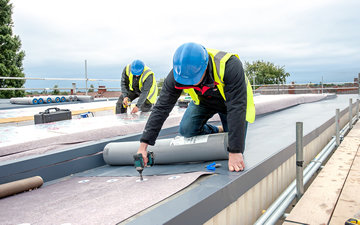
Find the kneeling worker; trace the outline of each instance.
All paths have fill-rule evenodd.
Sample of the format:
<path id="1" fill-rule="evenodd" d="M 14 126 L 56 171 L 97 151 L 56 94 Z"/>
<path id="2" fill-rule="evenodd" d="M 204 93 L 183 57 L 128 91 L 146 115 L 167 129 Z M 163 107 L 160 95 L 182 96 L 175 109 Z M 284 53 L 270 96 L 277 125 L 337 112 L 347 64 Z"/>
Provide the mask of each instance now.
<path id="1" fill-rule="evenodd" d="M 189 93 L 192 99 L 180 123 L 179 134 L 185 137 L 223 132 L 228 132 L 228 149 L 229 154 L 228 167 L 230 171 L 242 171 L 245 167 L 243 156 L 245 145 L 245 140 L 248 122 L 252 123 L 255 119 L 255 108 L 251 86 L 244 72 L 242 64 L 237 54 L 229 53 L 217 50 L 204 48 L 201 44 L 189 43 L 182 44 L 175 52 L 173 59 L 173 68 L 165 79 L 159 98 L 148 120 L 140 141 L 140 146 L 137 153 L 142 153 L 146 165 L 147 161 L 147 145 L 154 145 L 162 126 L 181 94 L 182 89 Z M 207 123 L 207 122 L 215 113 L 219 114 L 222 123 L 222 127 L 218 127 Z"/>
<path id="2" fill-rule="evenodd" d="M 129 101 L 133 101 L 135 98 L 139 97 L 135 107 L 132 109 L 131 113 L 135 113 L 139 111 L 140 108 L 142 112 L 147 112 L 151 110 L 153 105 L 157 98 L 158 93 L 158 89 L 155 77 L 153 71 L 148 67 L 140 60 L 134 60 L 133 62 L 125 67 L 122 74 L 121 82 L 121 86 L 122 92 L 116 104 L 116 114 L 125 113 L 126 109 L 123 104 L 127 105 Z"/>

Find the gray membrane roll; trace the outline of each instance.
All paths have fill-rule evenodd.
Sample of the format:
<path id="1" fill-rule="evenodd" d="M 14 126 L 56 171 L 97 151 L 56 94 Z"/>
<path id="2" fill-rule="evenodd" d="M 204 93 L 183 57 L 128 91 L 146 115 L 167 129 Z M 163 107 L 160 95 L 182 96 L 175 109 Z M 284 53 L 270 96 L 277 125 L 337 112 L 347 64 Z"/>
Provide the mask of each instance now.
<path id="1" fill-rule="evenodd" d="M 77 96 L 77 101 L 84 101 L 85 102 L 94 101 L 94 97 L 92 96 Z"/>
<path id="2" fill-rule="evenodd" d="M 73 101 L 73 96 L 69 95 L 70 96 L 65 96 L 66 101 L 71 102 Z"/>
<path id="3" fill-rule="evenodd" d="M 2 184 L 0 186 L 0 199 L 8 196 L 16 194 L 22 192 L 37 188 L 43 185 L 43 179 L 39 176 L 34 176 L 36 177 L 32 177 L 16 181 L 8 183 Z"/>
<path id="4" fill-rule="evenodd" d="M 61 102 L 65 102 L 66 101 L 66 97 L 61 95 L 55 95 L 57 96 L 53 95 L 53 97 L 59 97 L 60 101 Z"/>
<path id="5" fill-rule="evenodd" d="M 30 105 L 34 105 L 38 104 L 38 99 L 33 97 L 19 97 L 15 98 L 10 98 L 10 103 L 15 104 L 21 104 Z"/>
<path id="6" fill-rule="evenodd" d="M 202 135 L 193 137 L 191 138 L 177 137 L 169 139 L 159 139 L 154 146 L 148 146 L 147 150 L 155 152 L 155 164 L 169 164 L 174 163 L 197 162 L 201 161 L 224 160 L 228 159 L 228 154 L 227 150 L 228 142 L 228 137 L 227 133 L 220 133 L 218 134 Z M 132 142 L 114 142 L 107 144 L 104 148 L 103 155 L 104 161 L 108 164 L 113 166 L 130 165 L 134 165 L 133 155 L 137 153 L 140 145 L 140 141 L 136 141 Z"/>
<path id="7" fill-rule="evenodd" d="M 57 103 L 60 102 L 60 98 L 56 96 L 47 96 L 50 97 L 53 103 Z"/>
<path id="8" fill-rule="evenodd" d="M 52 99 L 51 98 L 47 96 L 43 96 L 44 103 L 46 103 L 50 104 L 52 101 Z"/>

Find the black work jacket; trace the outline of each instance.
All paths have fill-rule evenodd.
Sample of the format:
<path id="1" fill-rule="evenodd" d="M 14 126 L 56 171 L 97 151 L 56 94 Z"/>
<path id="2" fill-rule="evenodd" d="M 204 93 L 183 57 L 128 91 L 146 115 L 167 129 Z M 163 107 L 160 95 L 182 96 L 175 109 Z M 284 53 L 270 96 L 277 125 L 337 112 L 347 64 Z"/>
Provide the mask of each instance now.
<path id="1" fill-rule="evenodd" d="M 213 66 L 211 60 L 209 60 L 206 76 L 200 87 L 206 86 L 210 87 L 203 93 L 200 91 L 195 90 L 199 97 L 200 105 L 206 106 L 210 109 L 227 115 L 227 121 L 229 130 L 228 137 L 228 151 L 234 153 L 244 153 L 246 117 L 247 97 L 247 86 L 241 61 L 237 57 L 233 56 L 226 62 L 224 80 L 225 85 L 224 90 L 226 102 L 214 84 Z M 171 70 L 165 80 L 162 87 L 160 95 L 148 120 L 140 141 L 150 145 L 154 145 L 157 137 L 165 120 L 169 115 L 181 94 L 182 92 L 182 88 L 187 88 L 174 80 L 173 70 Z"/>

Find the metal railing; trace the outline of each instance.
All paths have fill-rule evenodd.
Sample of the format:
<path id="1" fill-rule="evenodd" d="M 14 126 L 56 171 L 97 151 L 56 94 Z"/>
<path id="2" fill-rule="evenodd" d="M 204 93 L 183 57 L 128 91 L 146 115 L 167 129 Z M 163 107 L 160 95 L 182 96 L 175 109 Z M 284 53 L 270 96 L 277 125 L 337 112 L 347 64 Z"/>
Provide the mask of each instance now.
<path id="1" fill-rule="evenodd" d="M 340 131 L 340 109 L 336 109 L 335 121 L 336 127 L 336 134 L 312 161 L 306 167 L 301 173 L 301 182 L 298 182 L 298 173 L 296 177 L 296 180 L 291 183 L 284 191 L 269 207 L 264 213 L 254 224 L 257 225 L 262 225 L 266 224 L 271 225 L 275 224 L 280 218 L 285 218 L 289 214 L 284 213 L 296 197 L 298 202 L 304 192 L 304 186 L 318 170 L 335 148 L 339 146 L 341 139 L 351 130 L 354 123 L 358 122 L 359 118 L 359 101 L 357 98 L 356 105 L 356 111 L 354 117 L 352 111 L 352 99 L 349 100 L 349 121 Z M 299 144 L 300 151 L 303 151 L 303 140 L 302 127 L 298 128 L 298 124 L 296 124 L 297 137 L 296 138 L 296 147 L 297 149 Z M 301 188 L 302 188 L 302 194 L 297 191 Z M 300 130 L 299 133 L 299 138 L 298 135 L 298 130 Z M 298 155 L 296 159 L 298 163 Z M 298 143 L 299 140 L 302 143 Z M 297 155 L 298 153 L 298 148 L 297 150 Z M 298 187 L 301 185 L 302 187 Z"/>
<path id="2" fill-rule="evenodd" d="M 316 84 L 312 83 L 303 83 L 281 84 L 255 84 L 251 85 L 254 93 L 261 93 L 284 94 L 288 94 L 294 91 L 299 91 L 317 93 L 323 93 L 326 91 L 331 93 L 340 90 L 340 91 L 357 90 L 360 95 L 360 87 L 359 83 L 360 77 L 360 73 L 358 82 L 336 82 Z M 52 81 L 56 80 L 63 81 L 85 81 L 86 84 L 84 88 L 80 88 L 76 87 L 77 90 L 86 90 L 86 92 L 90 89 L 104 89 L 100 87 L 88 87 L 87 82 L 90 81 L 116 82 L 121 82 L 121 79 L 101 79 L 79 78 L 37 78 L 15 77 L 0 77 L 0 79 L 25 80 L 35 80 Z M 20 88 L 0 88 L 0 90 L 43 90 L 47 91 L 50 90 L 71 90 L 75 88 L 73 87 L 33 88 L 28 88 L 22 87 Z M 119 85 L 118 87 L 106 87 L 106 89 L 122 89 Z M 349 86 L 343 86 L 347 84 Z"/>
<path id="3" fill-rule="evenodd" d="M 118 79 L 102 79 L 74 78 L 35 78 L 15 77 L 0 77 L 0 79 L 4 79 L 21 80 L 40 80 L 49 81 L 58 80 L 77 81 L 102 81 L 106 82 L 113 81 L 119 82 L 122 80 Z M 75 88 L 73 87 L 67 87 L 47 88 L 27 88 L 23 87 L 25 88 L 0 88 L 0 90 L 70 90 Z M 100 87 L 87 87 L 87 84 L 85 88 L 80 88 L 76 87 L 76 89 L 80 90 L 97 89 L 104 89 Z M 121 87 L 106 87 L 106 89 L 121 89 Z"/>
<path id="4" fill-rule="evenodd" d="M 357 82 L 333 82 L 331 83 L 315 84 L 311 83 L 299 84 L 259 84 L 251 85 L 253 89 L 253 93 L 265 93 L 278 94 L 296 94 L 293 92 L 314 93 L 312 94 L 327 93 L 336 93 L 350 91 L 354 91 L 358 90 L 359 95 L 360 94 L 359 83 Z"/>

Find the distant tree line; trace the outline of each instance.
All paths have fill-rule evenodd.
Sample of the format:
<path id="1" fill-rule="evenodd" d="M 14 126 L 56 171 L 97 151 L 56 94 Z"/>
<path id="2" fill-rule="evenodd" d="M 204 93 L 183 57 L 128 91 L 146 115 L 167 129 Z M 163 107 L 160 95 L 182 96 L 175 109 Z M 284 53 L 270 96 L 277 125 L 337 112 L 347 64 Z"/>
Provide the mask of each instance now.
<path id="1" fill-rule="evenodd" d="M 256 84 L 279 84 L 286 83 L 286 77 L 290 76 L 290 74 L 285 71 L 285 66 L 282 66 L 274 65 L 274 63 L 268 62 L 261 60 L 262 61 L 258 60 L 251 63 L 246 61 L 245 60 L 244 67 L 245 73 L 247 76 L 251 84 L 254 85 L 254 80 Z"/>

